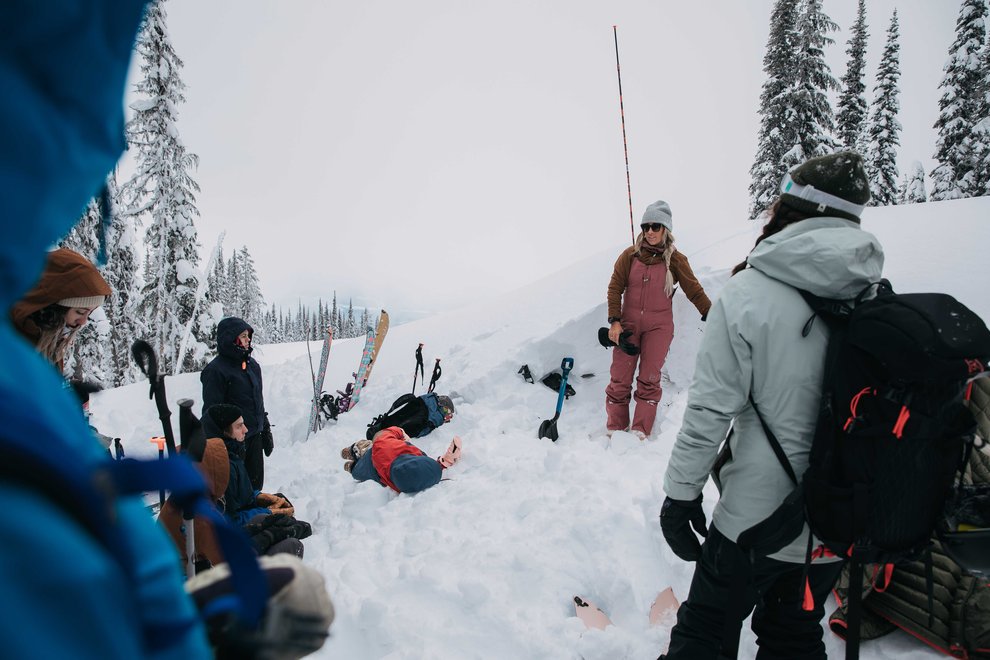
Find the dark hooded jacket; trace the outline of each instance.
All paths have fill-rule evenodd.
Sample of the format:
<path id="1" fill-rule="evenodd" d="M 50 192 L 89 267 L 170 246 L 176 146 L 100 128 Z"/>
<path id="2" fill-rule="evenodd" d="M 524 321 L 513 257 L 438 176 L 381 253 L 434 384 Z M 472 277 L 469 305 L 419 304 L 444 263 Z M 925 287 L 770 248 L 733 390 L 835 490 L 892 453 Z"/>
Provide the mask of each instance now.
<path id="1" fill-rule="evenodd" d="M 202 419 L 207 436 L 221 436 L 223 431 L 215 426 L 206 411 L 212 405 L 222 403 L 236 405 L 242 410 L 249 437 L 261 432 L 267 420 L 263 396 L 261 365 L 251 357 L 251 349 L 245 349 L 236 344 L 236 337 L 246 329 L 253 337 L 253 328 L 240 318 L 231 317 L 221 320 L 217 327 L 217 338 L 218 354 L 200 374 L 203 387 L 203 400 Z"/>
<path id="2" fill-rule="evenodd" d="M 229 480 L 226 487 L 221 508 L 227 517 L 239 525 L 244 526 L 256 515 L 266 515 L 271 513 L 270 509 L 258 506 L 256 502 L 258 492 L 252 486 L 244 460 L 246 447 L 245 443 L 223 436 L 223 442 L 227 450 L 229 462 Z"/>

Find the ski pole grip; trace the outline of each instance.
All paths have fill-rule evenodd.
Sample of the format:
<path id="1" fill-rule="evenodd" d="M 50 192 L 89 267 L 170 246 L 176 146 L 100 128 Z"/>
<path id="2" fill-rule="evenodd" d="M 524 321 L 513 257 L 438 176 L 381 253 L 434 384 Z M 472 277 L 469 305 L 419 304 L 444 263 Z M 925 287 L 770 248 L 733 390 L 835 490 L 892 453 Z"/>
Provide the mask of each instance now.
<path id="1" fill-rule="evenodd" d="M 155 436 L 150 439 L 150 442 L 157 445 L 159 452 L 163 452 L 165 447 L 166 441 L 165 437 Z"/>

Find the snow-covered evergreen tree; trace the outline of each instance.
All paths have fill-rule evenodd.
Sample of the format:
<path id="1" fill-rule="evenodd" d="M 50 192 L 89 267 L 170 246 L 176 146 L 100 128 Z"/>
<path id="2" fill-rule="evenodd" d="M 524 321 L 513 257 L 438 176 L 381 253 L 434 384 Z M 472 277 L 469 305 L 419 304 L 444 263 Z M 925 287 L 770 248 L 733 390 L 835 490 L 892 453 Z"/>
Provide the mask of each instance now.
<path id="1" fill-rule="evenodd" d="M 236 291 L 234 292 L 237 302 L 234 313 L 252 326 L 255 330 L 255 341 L 259 343 L 266 343 L 269 339 L 264 335 L 263 320 L 265 305 L 253 259 L 245 245 L 236 254 L 238 282 Z"/>
<path id="2" fill-rule="evenodd" d="M 99 249 L 99 235 L 102 216 L 101 211 L 101 203 L 98 198 L 94 198 L 88 203 L 82 216 L 65 237 L 58 243 L 58 247 L 71 249 L 95 263 L 96 256 Z"/>
<path id="3" fill-rule="evenodd" d="M 88 323 L 76 334 L 71 349 L 65 357 L 64 372 L 69 378 L 80 380 L 85 379 L 105 385 L 111 380 L 107 372 L 108 362 L 107 352 L 105 348 L 110 329 L 104 312 L 99 309 L 93 312 Z M 68 234 L 59 242 L 59 247 L 73 250 L 95 264 L 99 248 L 102 216 L 102 203 L 99 198 L 95 198 L 88 203 L 81 218 Z"/>
<path id="4" fill-rule="evenodd" d="M 972 191 L 972 196 L 979 196 L 990 195 L 990 28 L 986 34 L 986 43 L 982 51 L 981 66 L 981 72 L 982 88 L 976 96 L 975 111 L 977 119 L 969 140 L 969 145 L 974 161 L 974 177 Z"/>
<path id="5" fill-rule="evenodd" d="M 107 347 L 110 384 L 115 387 L 131 383 L 139 378 L 140 372 L 132 359 L 130 349 L 135 339 L 146 335 L 139 308 L 141 286 L 137 278 L 139 263 L 139 233 L 136 219 L 113 211 L 112 220 L 107 236 L 107 262 L 103 274 L 113 293 L 103 306 L 110 328 L 110 335 Z M 119 195 L 116 189 L 115 175 L 111 175 L 109 186 L 111 199 L 117 199 Z"/>
<path id="6" fill-rule="evenodd" d="M 761 117 L 756 158 L 750 170 L 752 180 L 749 187 L 750 201 L 750 217 L 755 218 L 767 208 L 777 196 L 780 183 L 786 170 L 783 163 L 785 155 L 794 143 L 796 136 L 789 92 L 793 89 L 796 78 L 795 62 L 798 38 L 795 28 L 799 14 L 799 0 L 776 0 L 770 19 L 770 30 L 763 62 L 763 69 L 766 75 L 761 91 L 759 112 Z"/>
<path id="7" fill-rule="evenodd" d="M 925 172 L 921 163 L 915 160 L 910 166 L 904 176 L 899 195 L 899 204 L 923 203 L 927 201 L 927 197 L 925 185 Z"/>
<path id="8" fill-rule="evenodd" d="M 183 64 L 173 49 L 168 33 L 163 0 L 157 0 L 148 7 L 136 47 L 141 59 L 142 78 L 135 87 L 142 98 L 131 105 L 134 115 L 127 125 L 128 143 L 137 150 L 135 175 L 121 188 L 127 217 L 151 219 L 146 236 L 147 257 L 144 267 L 144 286 L 141 293 L 141 314 L 147 326 L 148 340 L 157 351 L 161 373 L 171 373 L 179 360 L 184 371 L 202 367 L 207 349 L 205 333 L 210 330 L 199 327 L 198 319 L 193 319 L 192 340 L 185 355 L 177 355 L 186 324 L 191 320 L 199 283 L 199 244 L 194 220 L 196 215 L 195 194 L 200 189 L 189 172 L 199 164 L 197 156 L 188 151 L 180 139 L 176 121 L 177 108 L 184 100 L 179 72 Z"/>
<path id="9" fill-rule="evenodd" d="M 986 0 L 963 0 L 956 23 L 956 37 L 949 49 L 949 57 L 943 69 L 944 75 L 939 88 L 944 91 L 939 103 L 940 113 L 934 126 L 938 131 L 935 158 L 939 163 L 931 173 L 933 183 L 931 200 L 953 199 L 982 194 L 977 185 L 976 163 L 970 139 L 976 123 L 980 121 L 979 109 L 984 100 L 985 78 L 983 52 L 986 39 L 985 21 L 987 13 Z"/>
<path id="10" fill-rule="evenodd" d="M 822 0 L 806 0 L 798 25 L 798 47 L 795 64 L 797 71 L 796 85 L 791 101 L 795 119 L 796 140 L 784 157 L 784 164 L 788 169 L 810 158 L 835 152 L 840 146 L 833 136 L 835 125 L 834 115 L 828 96 L 829 91 L 839 88 L 825 60 L 824 47 L 835 42 L 827 34 L 837 30 L 839 26 L 825 14 L 822 8 Z"/>
<path id="11" fill-rule="evenodd" d="M 852 28 L 852 32 L 846 52 L 849 57 L 846 72 L 842 79 L 842 91 L 837 105 L 838 109 L 836 120 L 837 128 L 837 138 L 844 148 L 853 150 L 858 148 L 865 126 L 868 109 L 865 96 L 864 71 L 868 33 L 866 19 L 865 0 L 859 0 L 856 20 Z"/>
<path id="12" fill-rule="evenodd" d="M 226 316 L 236 316 L 240 314 L 241 304 L 240 292 L 242 285 L 242 277 L 240 269 L 240 256 L 238 251 L 234 249 L 227 264 L 225 283 L 225 287 L 221 295 L 221 298 Z"/>
<path id="13" fill-rule="evenodd" d="M 895 8 L 887 32 L 887 39 L 878 69 L 871 114 L 865 138 L 866 146 L 864 158 L 870 182 L 871 196 L 870 204 L 876 206 L 892 205 L 898 203 L 898 171 L 896 161 L 901 126 L 897 118 L 899 110 L 899 27 L 897 13 Z"/>

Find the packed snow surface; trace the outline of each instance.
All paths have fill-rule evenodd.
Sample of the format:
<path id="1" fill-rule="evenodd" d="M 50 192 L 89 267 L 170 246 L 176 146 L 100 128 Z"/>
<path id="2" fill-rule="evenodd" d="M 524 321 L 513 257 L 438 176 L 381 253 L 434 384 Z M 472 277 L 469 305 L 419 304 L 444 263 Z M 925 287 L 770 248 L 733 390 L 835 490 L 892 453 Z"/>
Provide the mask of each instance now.
<path id="1" fill-rule="evenodd" d="M 675 293 L 675 338 L 664 372 L 662 408 L 652 437 L 643 443 L 626 433 L 605 436 L 603 401 L 611 354 L 597 343 L 597 329 L 606 324 L 605 292 L 615 258 L 624 246 L 618 245 L 521 290 L 449 313 L 391 328 L 358 406 L 307 439 L 306 427 L 313 388 L 305 343 L 259 346 L 254 353 L 264 370 L 266 404 L 274 427 L 276 450 L 266 462 L 265 491 L 288 494 L 300 518 L 311 522 L 315 534 L 305 541 L 305 561 L 323 573 L 337 612 L 328 642 L 314 657 L 361 659 L 653 659 L 667 647 L 672 619 L 651 628 L 647 613 L 657 593 L 669 585 L 680 600 L 686 596 L 693 569 L 666 548 L 658 523 L 662 476 L 681 421 L 704 324 L 681 292 Z M 866 210 L 863 227 L 879 236 L 887 255 L 885 274 L 899 291 L 944 291 L 990 320 L 985 248 L 990 242 L 990 198 Z M 423 341 L 427 378 L 437 356 L 444 371 L 435 391 L 452 395 L 458 411 L 453 421 L 416 442 L 432 457 L 441 454 L 455 434 L 464 438 L 464 456 L 439 485 L 415 496 L 398 495 L 372 482 L 356 483 L 344 469 L 339 449 L 364 436 L 367 423 L 412 386 L 415 348 Z M 93 424 L 104 434 L 122 437 L 129 456 L 154 456 L 157 452 L 147 439 L 162 432 L 145 382 L 95 395 Z M 717 297 L 731 266 L 748 253 L 756 234 L 741 224 L 739 233 L 707 245 L 680 245 L 710 296 Z M 575 359 L 570 381 L 577 394 L 564 403 L 557 443 L 536 438 L 541 421 L 553 417 L 557 394 L 538 382 L 567 356 Z M 917 660 L 942 656 L 900 632 L 862 646 L 863 659 Z M 361 338 L 333 342 L 324 390 L 342 389 L 358 365 L 363 342 Z M 587 629 L 574 615 L 573 595 L 592 600 L 608 613 L 614 624 L 603 631 Z M 201 401 L 198 374 L 183 374 L 166 380 L 170 403 L 187 396 Z M 740 658 L 755 657 L 754 635 L 745 627 Z M 825 631 L 829 657 L 843 657 L 843 642 Z M 526 363 L 538 381 L 527 385 L 517 371 Z M 717 495 L 710 483 L 704 494 L 708 515 Z M 443 296 L 443 282 L 423 282 Z M 320 343 L 312 343 L 313 360 L 319 360 Z M 332 264 L 328 264 L 328 294 L 332 283 Z"/>

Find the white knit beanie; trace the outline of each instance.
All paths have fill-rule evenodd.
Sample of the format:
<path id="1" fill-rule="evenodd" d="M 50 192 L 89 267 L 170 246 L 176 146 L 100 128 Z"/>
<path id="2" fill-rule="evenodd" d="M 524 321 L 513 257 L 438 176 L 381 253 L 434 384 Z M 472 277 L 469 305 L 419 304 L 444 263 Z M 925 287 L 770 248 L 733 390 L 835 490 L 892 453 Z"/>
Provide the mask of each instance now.
<path id="1" fill-rule="evenodd" d="M 81 308 L 94 309 L 100 307 L 105 301 L 105 296 L 101 295 L 95 295 L 93 296 L 66 298 L 57 301 L 57 304 L 67 308 Z"/>

